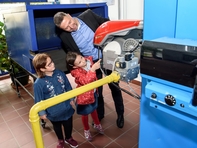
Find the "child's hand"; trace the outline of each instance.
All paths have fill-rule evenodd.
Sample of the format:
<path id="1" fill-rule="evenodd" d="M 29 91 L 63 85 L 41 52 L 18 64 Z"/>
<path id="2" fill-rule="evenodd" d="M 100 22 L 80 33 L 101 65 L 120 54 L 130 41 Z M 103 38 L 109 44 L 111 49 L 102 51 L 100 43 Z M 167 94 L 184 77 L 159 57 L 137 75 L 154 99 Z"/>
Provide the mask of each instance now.
<path id="1" fill-rule="evenodd" d="M 75 100 L 71 100 L 70 103 L 74 110 L 75 108 L 75 101 L 77 100 L 73 99 Z"/>
<path id="2" fill-rule="evenodd" d="M 42 119 L 46 120 L 47 119 L 47 115 L 46 114 L 41 116 L 40 115 L 40 119 Z"/>
<path id="3" fill-rule="evenodd" d="M 101 67 L 100 66 L 101 59 L 100 59 L 95 63 L 93 64 L 90 70 L 93 72 L 94 72 Z"/>
<path id="4" fill-rule="evenodd" d="M 75 101 L 73 100 L 70 101 L 71 106 L 74 106 L 75 105 Z"/>

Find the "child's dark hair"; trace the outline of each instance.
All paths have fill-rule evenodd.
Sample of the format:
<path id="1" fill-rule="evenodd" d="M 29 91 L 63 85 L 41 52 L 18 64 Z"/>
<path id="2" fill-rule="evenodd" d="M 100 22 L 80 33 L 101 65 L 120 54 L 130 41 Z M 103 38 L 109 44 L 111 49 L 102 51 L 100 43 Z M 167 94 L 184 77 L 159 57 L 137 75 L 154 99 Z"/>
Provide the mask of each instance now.
<path id="1" fill-rule="evenodd" d="M 77 55 L 81 55 L 81 53 L 76 52 L 72 52 L 70 51 L 66 53 L 66 63 L 68 70 L 72 70 L 73 69 L 74 63 L 76 59 Z"/>

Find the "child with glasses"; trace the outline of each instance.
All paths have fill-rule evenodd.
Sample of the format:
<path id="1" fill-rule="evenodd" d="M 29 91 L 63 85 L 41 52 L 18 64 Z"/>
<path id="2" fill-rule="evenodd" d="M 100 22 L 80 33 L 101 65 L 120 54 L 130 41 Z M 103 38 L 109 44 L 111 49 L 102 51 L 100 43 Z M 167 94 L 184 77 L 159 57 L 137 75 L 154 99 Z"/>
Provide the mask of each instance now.
<path id="1" fill-rule="evenodd" d="M 51 98 L 66 92 L 72 90 L 72 89 L 71 85 L 66 76 L 65 73 L 59 70 L 55 69 L 55 66 L 50 56 L 46 53 L 40 53 L 35 55 L 33 59 L 33 65 L 35 69 L 38 76 L 38 77 L 34 83 L 34 91 L 35 103 Z M 64 148 L 64 143 L 65 143 L 69 144 L 72 148 L 76 148 L 78 147 L 78 143 L 72 138 L 73 120 L 74 109 L 72 107 L 73 99 L 72 99 L 65 101 L 41 111 L 39 113 L 40 118 L 46 120 L 44 119 L 48 119 L 52 122 L 53 128 L 58 139 L 58 143 L 57 148 Z M 65 138 L 64 139 L 63 133 L 63 128 L 64 129 Z"/>

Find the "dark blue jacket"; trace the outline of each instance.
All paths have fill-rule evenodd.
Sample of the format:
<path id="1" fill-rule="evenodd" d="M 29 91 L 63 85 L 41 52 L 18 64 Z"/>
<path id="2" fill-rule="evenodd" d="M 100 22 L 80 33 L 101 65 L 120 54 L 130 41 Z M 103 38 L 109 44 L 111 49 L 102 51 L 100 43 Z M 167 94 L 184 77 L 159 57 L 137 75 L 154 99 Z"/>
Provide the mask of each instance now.
<path id="1" fill-rule="evenodd" d="M 54 70 L 54 72 L 52 76 L 44 76 L 46 77 L 36 79 L 35 83 L 34 84 L 34 91 L 35 103 L 39 102 L 42 100 L 46 100 L 53 97 L 66 92 L 72 90 L 72 88 L 64 72 L 63 72 L 59 70 Z M 46 114 L 47 114 L 47 118 L 52 121 L 61 121 L 69 119 L 74 113 L 74 110 L 70 104 L 70 101 L 72 100 L 68 100 L 51 107 L 50 107 L 47 109 L 39 112 L 39 114 L 40 116 Z"/>

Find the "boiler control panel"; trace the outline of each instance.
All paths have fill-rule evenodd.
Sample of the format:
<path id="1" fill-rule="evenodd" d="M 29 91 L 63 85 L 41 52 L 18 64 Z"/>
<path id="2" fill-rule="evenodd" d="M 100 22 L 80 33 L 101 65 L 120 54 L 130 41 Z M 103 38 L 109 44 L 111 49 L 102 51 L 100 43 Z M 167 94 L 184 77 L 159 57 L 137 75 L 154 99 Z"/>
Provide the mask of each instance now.
<path id="1" fill-rule="evenodd" d="M 163 80 L 162 80 L 155 78 L 151 78 L 149 75 L 150 80 L 145 87 L 145 96 L 150 99 L 150 106 L 151 106 L 158 109 L 169 112 L 169 108 L 171 111 L 170 115 L 178 112 L 182 114 L 186 114 L 191 115 L 197 117 L 197 109 L 196 107 L 192 105 L 193 91 L 193 89 L 192 88 L 181 85 L 171 82 Z"/>

